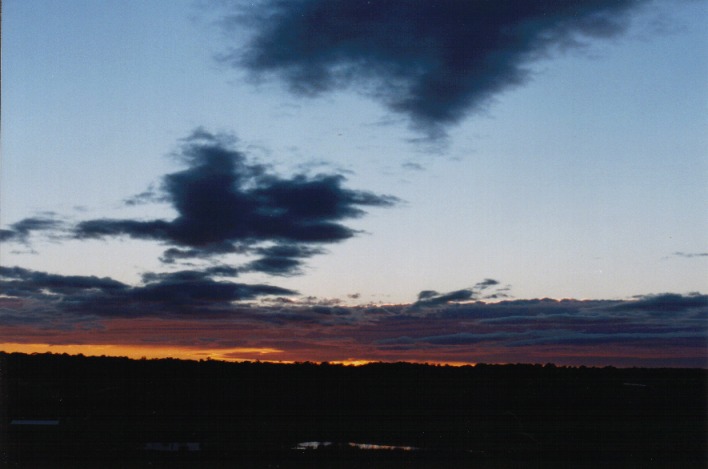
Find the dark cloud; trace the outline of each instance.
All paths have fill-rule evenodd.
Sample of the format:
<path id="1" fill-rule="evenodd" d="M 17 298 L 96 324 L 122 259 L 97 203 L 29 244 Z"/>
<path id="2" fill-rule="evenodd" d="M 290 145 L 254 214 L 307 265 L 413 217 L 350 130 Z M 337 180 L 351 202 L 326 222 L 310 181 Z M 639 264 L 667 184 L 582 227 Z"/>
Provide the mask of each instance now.
<path id="1" fill-rule="evenodd" d="M 428 290 L 420 292 L 418 296 L 418 300 L 413 306 L 435 306 L 457 301 L 464 301 L 472 299 L 474 296 L 474 291 L 471 289 L 464 289 L 446 293 L 439 293 L 435 291 Z"/>
<path id="2" fill-rule="evenodd" d="M 660 313 L 667 313 L 680 312 L 694 310 L 708 310 L 708 295 L 694 294 L 684 296 L 676 294 L 666 293 L 665 294 L 647 295 L 638 297 L 633 301 L 624 302 L 616 306 L 616 309 L 627 310 L 633 310 Z"/>
<path id="3" fill-rule="evenodd" d="M 159 220 L 148 221 L 128 220 L 102 219 L 95 220 L 90 220 L 79 223 L 75 231 L 76 238 L 99 238 L 109 236 L 119 236 L 123 235 L 135 238 L 161 240 L 170 239 L 171 224 L 167 221 Z"/>
<path id="4" fill-rule="evenodd" d="M 59 230 L 64 223 L 52 216 L 39 216 L 26 218 L 10 225 L 8 229 L 0 229 L 0 242 L 18 242 L 27 244 L 32 233 L 37 232 L 51 232 Z"/>
<path id="5" fill-rule="evenodd" d="M 380 319 L 376 325 L 387 333 L 377 336 L 373 343 L 387 350 L 414 350 L 439 349 L 446 347 L 462 350 L 484 343 L 485 347 L 506 349 L 539 346 L 575 346 L 580 347 L 611 346 L 620 347 L 631 346 L 653 351 L 664 348 L 669 349 L 680 347 L 699 349 L 708 345 L 708 329 L 706 323 L 708 312 L 708 295 L 696 295 L 662 294 L 631 300 L 559 300 L 547 299 L 513 300 L 490 303 L 480 301 L 439 306 L 433 313 L 421 317 L 410 313 L 410 308 L 391 312 Z M 422 292 L 424 298 L 439 298 L 432 292 Z"/>
<path id="6" fill-rule="evenodd" d="M 35 271 L 18 267 L 0 267 L 0 289 L 6 297 L 29 301 L 29 319 L 37 316 L 30 311 L 39 311 L 43 314 L 59 315 L 66 314 L 82 316 L 137 317 L 153 316 L 162 317 L 176 314 L 189 315 L 200 315 L 214 313 L 231 313 L 238 312 L 233 303 L 271 295 L 280 296 L 294 295 L 294 291 L 270 285 L 237 283 L 217 280 L 213 277 L 228 277 L 237 274 L 236 269 L 228 266 L 215 266 L 201 271 L 196 270 L 165 273 L 148 273 L 143 275 L 144 285 L 130 286 L 110 278 L 100 278 L 93 276 L 67 276 Z"/>
<path id="7" fill-rule="evenodd" d="M 499 281 L 492 279 L 486 279 L 469 288 L 458 290 L 446 293 L 442 293 L 432 290 L 423 290 L 418 295 L 418 300 L 412 306 L 413 308 L 426 307 L 431 307 L 443 305 L 451 303 L 468 301 L 481 298 L 480 294 L 482 291 L 494 286 L 499 285 Z M 506 295 L 498 292 L 494 294 L 485 296 L 485 298 L 490 298 Z"/>
<path id="8" fill-rule="evenodd" d="M 124 204 L 128 206 L 135 206 L 152 203 L 159 202 L 164 202 L 166 201 L 164 197 L 157 189 L 153 187 L 149 187 L 146 191 L 128 198 L 124 199 Z"/>
<path id="9" fill-rule="evenodd" d="M 506 0 L 484 1 L 450 0 L 265 0 L 239 9 L 223 22 L 228 32 L 242 31 L 244 24 L 253 28 L 254 35 L 246 46 L 224 55 L 222 60 L 236 67 L 245 67 L 257 77 L 270 73 L 285 81 L 293 92 L 304 95 L 315 95 L 336 89 L 352 86 L 381 101 L 390 109 L 408 116 L 412 124 L 433 137 L 444 134 L 444 128 L 486 105 L 498 93 L 528 81 L 529 64 L 555 51 L 584 45 L 589 39 L 614 37 L 625 31 L 631 10 L 647 1 L 640 0 Z"/>
<path id="10" fill-rule="evenodd" d="M 226 265 L 216 265 L 200 270 L 183 270 L 174 272 L 160 273 L 147 272 L 142 275 L 142 279 L 144 283 L 164 282 L 167 281 L 174 282 L 200 280 L 213 277 L 237 277 L 242 271 L 238 268 Z"/>
<path id="11" fill-rule="evenodd" d="M 413 162 L 407 162 L 401 165 L 405 169 L 415 171 L 421 171 L 425 168 L 423 166 L 417 163 Z"/>
<path id="12" fill-rule="evenodd" d="M 187 310 L 195 313 L 195 307 L 205 307 L 212 310 L 214 306 L 227 306 L 230 302 L 248 300 L 267 295 L 284 295 L 293 294 L 293 291 L 271 285 L 255 285 L 218 281 L 206 277 L 200 278 L 189 278 L 185 279 L 172 277 L 161 281 L 152 283 L 139 287 L 135 287 L 131 292 L 130 299 L 140 302 L 156 303 L 161 306 L 171 305 L 179 310 Z"/>
<path id="13" fill-rule="evenodd" d="M 561 317 L 565 315 L 572 315 L 574 319 L 580 317 L 579 311 L 585 312 L 585 308 L 598 307 L 604 303 L 598 300 L 591 303 L 578 302 L 574 300 L 568 301 L 543 298 L 545 299 L 511 300 L 500 301 L 495 303 L 487 303 L 480 301 L 459 305 L 455 307 L 443 308 L 434 312 L 432 316 L 448 320 L 466 320 L 473 319 L 481 323 L 490 322 L 517 322 L 526 323 L 549 317 Z M 617 302 L 608 302 L 609 307 Z"/>
<path id="14" fill-rule="evenodd" d="M 245 270 L 256 271 L 266 273 L 270 275 L 291 275 L 300 273 L 300 269 L 301 259 L 305 259 L 314 255 L 324 253 L 322 249 L 294 244 L 282 245 L 258 248 L 253 251 L 262 257 L 246 265 Z"/>
<path id="15" fill-rule="evenodd" d="M 485 289 L 494 286 L 499 285 L 499 281 L 492 279 L 488 278 L 478 283 L 474 286 L 479 289 Z"/>
<path id="16" fill-rule="evenodd" d="M 360 217 L 365 213 L 361 207 L 389 207 L 398 202 L 395 197 L 343 188 L 344 176 L 323 174 L 310 177 L 300 174 L 287 179 L 271 174 L 265 166 L 248 162 L 244 154 L 234 148 L 232 137 L 209 134 L 201 128 L 185 140 L 178 157 L 189 166 L 185 170 L 166 175 L 163 179 L 163 199 L 169 202 L 177 212 L 176 218 L 169 220 L 94 219 L 78 223 L 74 233 L 76 238 L 96 238 L 119 236 L 155 240 L 172 246 L 165 251 L 162 260 L 168 263 L 194 257 L 208 258 L 215 255 L 235 252 L 262 256 L 249 264 L 247 269 L 278 275 L 296 274 L 304 258 L 323 252 L 319 245 L 343 241 L 355 235 L 356 231 L 342 224 L 344 220 Z"/>
<path id="17" fill-rule="evenodd" d="M 220 243 L 215 243 L 205 247 L 189 249 L 181 248 L 169 248 L 165 250 L 160 258 L 162 263 L 171 264 L 181 260 L 186 260 L 196 258 L 206 258 L 219 255 L 228 254 L 246 254 L 250 251 L 247 246 L 239 245 L 235 245 L 227 241 Z"/>
<path id="18" fill-rule="evenodd" d="M 674 252 L 673 255 L 679 257 L 689 258 L 693 258 L 708 257 L 708 252 L 691 253 L 679 252 Z"/>
<path id="19" fill-rule="evenodd" d="M 58 295 L 71 295 L 83 291 L 101 291 L 110 292 L 127 290 L 127 285 L 107 277 L 101 278 L 93 276 L 68 276 L 34 271 L 18 267 L 0 267 L 0 280 L 3 294 L 10 296 L 19 296 L 34 295 L 43 296 L 47 293 Z"/>
<path id="20" fill-rule="evenodd" d="M 457 345 L 474 344 L 484 342 L 514 339 L 529 335 L 529 333 L 503 332 L 483 333 L 472 333 L 466 332 L 464 333 L 458 333 L 433 336 L 420 337 L 414 340 L 410 337 L 403 337 L 391 340 L 384 340 L 379 343 L 386 344 L 400 344 L 423 343 L 435 345 Z"/>
<path id="21" fill-rule="evenodd" d="M 657 332 L 626 332 L 604 333 L 591 333 L 562 330 L 546 331 L 527 335 L 535 336 L 528 339 L 510 341 L 507 346 L 514 347 L 541 345 L 559 345 L 563 344 L 582 345 L 595 345 L 612 344 L 645 343 L 652 348 L 657 348 L 661 346 L 657 341 L 681 342 L 684 347 L 705 347 L 708 343 L 708 337 L 705 332 L 693 330 L 677 332 L 673 331 Z"/>

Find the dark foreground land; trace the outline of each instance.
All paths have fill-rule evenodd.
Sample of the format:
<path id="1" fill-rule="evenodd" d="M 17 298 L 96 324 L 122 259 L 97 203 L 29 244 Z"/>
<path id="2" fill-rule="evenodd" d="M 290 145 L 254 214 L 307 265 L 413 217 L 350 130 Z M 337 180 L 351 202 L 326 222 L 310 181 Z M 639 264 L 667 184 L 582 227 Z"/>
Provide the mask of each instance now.
<path id="1" fill-rule="evenodd" d="M 521 467 L 708 467 L 708 425 L 707 398 L 708 370 L 669 369 L 572 368 L 532 365 L 453 367 L 406 364 L 372 364 L 360 367 L 305 364 L 230 363 L 211 361 L 147 360 L 43 354 L 0 354 L 3 462 L 12 467 Z M 349 444 L 379 444 L 378 450 Z"/>

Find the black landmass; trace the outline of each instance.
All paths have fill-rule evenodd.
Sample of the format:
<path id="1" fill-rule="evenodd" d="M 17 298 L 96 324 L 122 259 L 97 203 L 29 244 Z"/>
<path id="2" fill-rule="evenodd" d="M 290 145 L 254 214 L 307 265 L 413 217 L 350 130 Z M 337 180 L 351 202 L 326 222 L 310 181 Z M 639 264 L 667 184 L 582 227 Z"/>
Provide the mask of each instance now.
<path id="1" fill-rule="evenodd" d="M 457 367 L 402 363 L 375 363 L 357 367 L 326 364 L 229 363 L 217 361 L 147 360 L 43 354 L 0 353 L 0 370 L 2 401 L 2 462 L 11 467 L 271 467 L 569 467 L 591 467 L 614 465 L 621 467 L 705 467 L 708 462 L 708 369 L 673 369 L 557 367 L 552 365 L 484 365 Z M 352 446 L 351 442 L 380 445 L 378 450 Z M 318 450 L 315 443 L 297 448 L 303 442 L 322 442 Z"/>

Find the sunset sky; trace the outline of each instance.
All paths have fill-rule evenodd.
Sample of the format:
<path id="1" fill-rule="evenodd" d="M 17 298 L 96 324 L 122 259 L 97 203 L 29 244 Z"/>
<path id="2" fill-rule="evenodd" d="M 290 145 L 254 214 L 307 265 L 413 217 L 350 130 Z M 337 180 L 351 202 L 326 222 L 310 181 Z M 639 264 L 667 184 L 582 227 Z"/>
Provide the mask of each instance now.
<path id="1" fill-rule="evenodd" d="M 183 1 L 5 0 L 2 6 L 2 164 L 0 174 L 0 350 L 163 357 L 301 361 L 407 360 L 442 363 L 552 362 L 570 365 L 661 366 L 708 366 L 708 46 L 706 1 L 578 0 L 574 1 L 340 0 Z"/>

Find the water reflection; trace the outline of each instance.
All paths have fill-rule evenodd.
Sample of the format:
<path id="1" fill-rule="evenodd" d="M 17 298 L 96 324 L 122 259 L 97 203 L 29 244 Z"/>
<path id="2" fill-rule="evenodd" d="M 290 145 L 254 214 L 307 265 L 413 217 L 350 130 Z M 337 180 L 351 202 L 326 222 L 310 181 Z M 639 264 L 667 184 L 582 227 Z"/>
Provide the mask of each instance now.
<path id="1" fill-rule="evenodd" d="M 348 443 L 335 444 L 331 442 L 307 441 L 309 442 L 302 442 L 297 444 L 293 449 L 300 450 L 316 450 L 334 446 L 339 447 L 346 447 L 364 450 L 371 450 L 375 451 L 386 450 L 390 451 L 394 450 L 401 451 L 416 451 L 421 448 L 410 446 L 386 445 L 367 443 L 346 442 Z"/>
<path id="2" fill-rule="evenodd" d="M 366 450 L 388 450 L 411 451 L 415 451 L 420 449 L 412 446 L 383 445 L 364 443 L 358 443 L 350 442 L 346 445 L 359 449 Z"/>
<path id="3" fill-rule="evenodd" d="M 291 449 L 300 450 L 311 450 L 323 448 L 331 446 L 333 442 L 327 442 L 310 441 L 304 442 L 299 443 Z"/>

